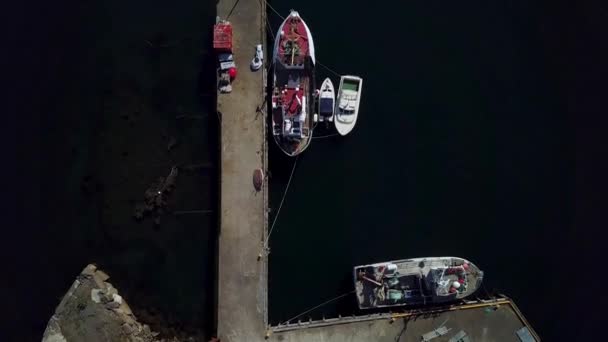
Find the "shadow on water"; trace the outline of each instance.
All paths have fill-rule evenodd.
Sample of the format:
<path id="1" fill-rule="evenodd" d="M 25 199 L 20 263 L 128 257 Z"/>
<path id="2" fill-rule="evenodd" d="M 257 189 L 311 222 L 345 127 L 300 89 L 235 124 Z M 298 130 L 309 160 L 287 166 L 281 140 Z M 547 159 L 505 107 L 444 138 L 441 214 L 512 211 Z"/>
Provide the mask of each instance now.
<path id="1" fill-rule="evenodd" d="M 19 232 L 35 252 L 24 255 L 14 271 L 16 279 L 37 287 L 15 287 L 21 302 L 9 301 L 9 305 L 26 309 L 9 332 L 23 340 L 38 340 L 59 301 L 82 268 L 89 263 L 95 263 L 111 276 L 110 280 L 126 300 L 140 320 L 166 335 L 196 336 L 201 340 L 213 333 L 213 324 L 218 202 L 218 127 L 215 112 L 215 66 L 211 48 L 212 26 L 215 21 L 217 0 L 171 3 L 142 1 L 59 1 L 49 5 L 41 4 L 34 13 L 22 9 L 14 28 L 21 46 L 20 77 L 14 88 L 20 110 L 18 171 L 27 180 L 18 199 Z M 173 165 L 181 166 L 175 188 L 167 197 L 167 206 L 157 226 L 150 215 L 139 222 L 133 219 L 134 206 L 143 200 L 146 189 L 160 177 L 166 177 Z M 175 211 L 204 211 L 213 213 L 174 214 Z M 23 246 L 14 245 L 15 253 Z M 26 29 L 20 21 L 30 23 Z"/>

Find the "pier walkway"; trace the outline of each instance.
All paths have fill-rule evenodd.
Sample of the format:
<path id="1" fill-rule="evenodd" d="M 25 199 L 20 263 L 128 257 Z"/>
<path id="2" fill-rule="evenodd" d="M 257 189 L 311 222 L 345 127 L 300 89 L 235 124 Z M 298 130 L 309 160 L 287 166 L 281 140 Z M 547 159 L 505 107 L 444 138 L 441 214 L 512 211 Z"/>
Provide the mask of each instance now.
<path id="1" fill-rule="evenodd" d="M 236 341 L 264 341 L 267 313 L 267 285 L 266 258 L 258 259 L 266 229 L 267 186 L 266 181 L 261 192 L 255 192 L 252 179 L 254 170 L 259 168 L 266 170 L 265 116 L 256 112 L 256 107 L 261 106 L 264 98 L 264 70 L 253 72 L 249 70 L 249 64 L 254 54 L 254 43 L 262 43 L 265 36 L 265 3 L 258 0 L 240 0 L 229 19 L 233 26 L 233 51 L 236 64 L 239 71 L 231 94 L 218 94 L 217 108 L 221 123 L 220 202 L 220 228 L 218 245 L 217 322 L 217 335 L 223 342 Z M 218 0 L 217 15 L 224 20 L 237 0 Z"/>

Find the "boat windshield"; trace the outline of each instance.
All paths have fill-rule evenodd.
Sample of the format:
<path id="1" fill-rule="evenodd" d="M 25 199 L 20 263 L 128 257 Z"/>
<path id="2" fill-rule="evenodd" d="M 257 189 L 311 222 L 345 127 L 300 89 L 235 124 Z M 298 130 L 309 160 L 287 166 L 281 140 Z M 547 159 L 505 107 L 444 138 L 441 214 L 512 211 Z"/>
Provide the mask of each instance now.
<path id="1" fill-rule="evenodd" d="M 334 103 L 333 99 L 329 98 L 321 98 L 320 103 L 320 111 L 323 113 L 330 113 L 333 111 Z"/>
<path id="2" fill-rule="evenodd" d="M 359 82 L 354 80 L 344 80 L 343 84 L 342 85 L 343 90 L 348 90 L 357 92 L 359 88 Z"/>

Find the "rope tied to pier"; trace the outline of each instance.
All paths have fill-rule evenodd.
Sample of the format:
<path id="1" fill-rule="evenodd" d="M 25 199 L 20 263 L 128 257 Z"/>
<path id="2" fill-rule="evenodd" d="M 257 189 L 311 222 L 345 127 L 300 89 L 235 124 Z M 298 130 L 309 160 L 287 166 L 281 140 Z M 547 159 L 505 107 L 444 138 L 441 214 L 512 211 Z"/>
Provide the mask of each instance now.
<path id="1" fill-rule="evenodd" d="M 340 135 L 338 133 L 334 133 L 332 134 L 325 135 L 319 136 L 314 136 L 311 138 L 315 139 L 319 139 L 332 137 Z"/>
<path id="2" fill-rule="evenodd" d="M 267 2 L 269 1 L 263 0 L 259 0 L 262 1 L 266 4 L 267 8 L 268 7 L 278 16 L 282 19 L 284 20 L 286 18 L 284 17 L 275 9 Z"/>
<path id="3" fill-rule="evenodd" d="M 319 61 L 318 62 L 318 59 L 316 63 L 328 70 L 330 72 L 334 74 L 335 76 L 340 77 L 341 77 L 341 75 L 327 66 L 323 64 Z"/>
<path id="4" fill-rule="evenodd" d="M 278 218 L 289 188 L 292 179 L 294 174 L 299 157 L 299 155 L 297 155 L 294 161 L 294 162 L 289 179 L 284 192 L 278 209 L 274 217 L 273 222 L 270 229 L 263 246 L 264 246 L 265 249 L 268 249 L 268 245 L 269 239 L 272 233 Z"/>
<path id="5" fill-rule="evenodd" d="M 272 27 L 269 19 L 268 16 L 265 16 L 266 21 L 268 29 L 267 31 L 269 32 L 274 42 L 275 38 L 274 31 Z"/>
<path id="6" fill-rule="evenodd" d="M 233 6 L 229 12 L 229 13 L 226 18 L 226 20 L 228 20 L 232 14 L 234 10 L 240 1 L 241 0 L 236 0 L 235 4 Z"/>
<path id="7" fill-rule="evenodd" d="M 316 309 L 335 301 L 347 296 L 351 294 L 356 292 L 356 290 L 353 290 L 336 297 L 322 303 L 297 315 L 290 319 L 280 324 L 285 324 L 306 314 Z"/>

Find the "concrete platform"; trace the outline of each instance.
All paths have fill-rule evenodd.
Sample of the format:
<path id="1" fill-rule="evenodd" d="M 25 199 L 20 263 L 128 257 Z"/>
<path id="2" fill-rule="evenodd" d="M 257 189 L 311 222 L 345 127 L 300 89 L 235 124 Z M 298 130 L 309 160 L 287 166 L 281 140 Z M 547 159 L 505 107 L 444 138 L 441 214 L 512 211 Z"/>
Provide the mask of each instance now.
<path id="1" fill-rule="evenodd" d="M 447 341 L 462 330 L 469 337 L 470 341 L 508 341 L 521 342 L 516 334 L 517 330 L 529 325 L 510 300 L 499 300 L 499 305 L 488 303 L 473 304 L 461 306 L 453 310 L 430 312 L 422 314 L 402 314 L 386 315 L 368 320 L 348 323 L 350 318 L 339 320 L 328 320 L 327 325 L 322 321 L 311 322 L 310 327 L 305 323 L 299 326 L 294 325 L 287 330 L 279 331 L 287 327 L 275 327 L 275 331 L 271 337 L 271 341 L 293 342 L 300 341 L 314 342 L 321 341 L 338 341 L 359 342 L 376 341 L 380 342 L 411 341 L 421 341 L 423 335 L 432 331 L 443 325 L 449 330 L 446 335 L 434 338 L 432 342 L 442 342 Z M 540 341 L 533 330 L 529 328 L 536 340 Z"/>
<path id="2" fill-rule="evenodd" d="M 264 99 L 264 70 L 250 71 L 249 64 L 254 54 L 254 44 L 262 43 L 265 36 L 265 5 L 258 0 L 240 0 L 229 19 L 233 26 L 233 52 L 239 75 L 233 83 L 233 91 L 229 94 L 218 94 L 218 108 L 221 124 L 221 157 L 220 184 L 221 190 L 217 298 L 217 335 L 223 342 L 236 341 L 254 341 L 263 340 L 266 325 L 267 291 L 266 258 L 258 259 L 265 234 L 266 221 L 267 183 L 259 193 L 255 191 L 252 178 L 254 170 L 258 168 L 266 169 L 265 118 L 263 114 L 256 114 L 256 107 L 261 106 Z M 234 4 L 235 0 L 220 0 L 217 5 L 218 16 L 225 19 Z"/>

